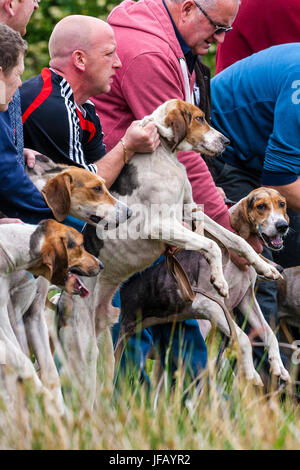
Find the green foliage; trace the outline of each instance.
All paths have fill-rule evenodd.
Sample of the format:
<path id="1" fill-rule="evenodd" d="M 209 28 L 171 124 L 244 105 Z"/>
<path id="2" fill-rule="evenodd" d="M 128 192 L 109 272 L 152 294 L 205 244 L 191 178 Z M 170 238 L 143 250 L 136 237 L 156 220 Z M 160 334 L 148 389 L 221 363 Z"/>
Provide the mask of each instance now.
<path id="1" fill-rule="evenodd" d="M 42 0 L 38 10 L 34 13 L 32 18 L 28 25 L 26 37 L 25 38 L 29 44 L 29 50 L 25 62 L 25 71 L 22 79 L 25 80 L 40 73 L 41 69 L 49 64 L 48 45 L 48 41 L 54 26 L 59 21 L 66 16 L 74 14 L 83 14 L 98 17 L 105 20 L 110 12 L 116 5 L 120 3 L 118 0 L 50 0 L 52 1 Z"/>
<path id="2" fill-rule="evenodd" d="M 205 56 L 203 56 L 203 61 L 211 70 L 211 77 L 213 77 L 215 73 L 215 61 L 216 47 L 217 49 L 216 44 L 215 44 L 211 46 L 207 55 Z"/>
<path id="3" fill-rule="evenodd" d="M 23 77 L 24 81 L 40 73 L 41 69 L 49 64 L 48 45 L 48 41 L 55 24 L 67 15 L 76 14 L 81 14 L 93 16 L 106 20 L 108 15 L 111 11 L 121 1 L 115 0 L 42 0 L 38 9 L 34 14 L 28 25 L 26 37 L 25 38 L 29 44 L 29 50 L 25 62 L 25 71 Z M 204 61 L 211 68 L 213 76 L 215 68 L 215 46 L 212 46 L 207 56 L 205 56 Z"/>

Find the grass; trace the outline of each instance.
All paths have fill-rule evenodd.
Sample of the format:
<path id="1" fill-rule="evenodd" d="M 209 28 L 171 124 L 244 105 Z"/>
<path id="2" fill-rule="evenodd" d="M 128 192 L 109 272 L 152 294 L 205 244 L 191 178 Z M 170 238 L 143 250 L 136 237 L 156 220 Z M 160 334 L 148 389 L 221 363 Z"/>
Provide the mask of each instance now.
<path id="1" fill-rule="evenodd" d="M 151 392 L 137 382 L 133 384 L 125 379 L 120 381 L 118 390 L 112 395 L 110 385 L 105 380 L 105 368 L 99 366 L 97 403 L 93 412 L 89 411 L 85 394 L 76 383 L 76 379 L 62 376 L 63 390 L 68 411 L 64 417 L 60 417 L 53 411 L 49 417 L 41 398 L 33 395 L 30 384 L 18 383 L 14 395 L 13 406 L 6 406 L 0 392 L 0 449 L 83 449 L 133 450 L 146 449 L 152 450 L 233 449 L 268 450 L 300 449 L 300 416 L 298 403 L 286 393 L 284 399 L 275 387 L 267 395 L 259 388 L 245 382 L 240 374 L 234 375 L 231 366 L 232 358 L 227 359 L 225 367 L 216 374 L 213 361 L 219 346 L 219 339 L 213 335 L 208 344 L 209 354 L 209 367 L 202 379 L 203 386 L 200 393 L 195 384 L 190 385 L 188 394 L 185 393 L 185 383 L 183 370 L 179 368 L 176 384 L 172 390 L 167 386 L 167 373 L 165 373 L 160 393 L 155 386 Z M 154 377 L 154 369 L 148 363 L 148 367 Z"/>

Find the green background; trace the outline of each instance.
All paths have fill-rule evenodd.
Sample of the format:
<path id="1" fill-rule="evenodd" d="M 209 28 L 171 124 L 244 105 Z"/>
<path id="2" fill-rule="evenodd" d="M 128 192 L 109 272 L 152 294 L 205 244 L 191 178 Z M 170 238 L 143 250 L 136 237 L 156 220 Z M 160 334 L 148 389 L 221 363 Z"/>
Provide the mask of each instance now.
<path id="1" fill-rule="evenodd" d="M 27 27 L 27 33 L 25 37 L 29 44 L 29 50 L 25 62 L 25 71 L 22 77 L 23 81 L 40 73 L 41 69 L 48 65 L 49 60 L 48 49 L 48 40 L 55 24 L 64 17 L 71 14 L 84 14 L 97 17 L 106 20 L 109 13 L 121 1 L 91 0 L 42 0 L 40 4 L 39 9 L 35 11 Z M 212 46 L 209 53 L 204 59 L 205 63 L 211 67 L 212 74 L 214 74 L 215 66 L 215 46 Z"/>

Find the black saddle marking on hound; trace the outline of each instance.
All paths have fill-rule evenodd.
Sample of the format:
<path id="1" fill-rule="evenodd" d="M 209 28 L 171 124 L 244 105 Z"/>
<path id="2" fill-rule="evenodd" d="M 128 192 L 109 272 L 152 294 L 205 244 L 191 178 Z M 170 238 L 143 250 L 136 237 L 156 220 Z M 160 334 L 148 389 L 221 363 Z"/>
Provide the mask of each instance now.
<path id="1" fill-rule="evenodd" d="M 117 179 L 110 188 L 110 191 L 116 193 L 121 196 L 131 195 L 135 189 L 139 187 L 137 174 L 137 170 L 135 166 L 129 163 L 123 167 L 122 171 Z"/>
<path id="2" fill-rule="evenodd" d="M 86 224 L 83 230 L 84 244 L 84 248 L 91 254 L 97 257 L 99 256 L 99 253 L 101 249 L 102 249 L 104 245 L 104 241 L 97 236 L 96 227 L 89 224 Z"/>
<path id="3" fill-rule="evenodd" d="M 127 332 L 128 325 L 133 323 L 139 318 L 140 320 L 152 317 L 165 318 L 172 314 L 181 314 L 187 305 L 183 300 L 180 294 L 177 283 L 168 272 L 165 260 L 161 262 L 144 270 L 144 271 L 137 273 L 125 282 L 120 292 L 122 307 L 122 324 Z M 200 253 L 192 251 L 183 251 L 175 256 L 181 264 L 187 275 L 192 286 L 198 286 L 198 281 L 202 256 Z"/>

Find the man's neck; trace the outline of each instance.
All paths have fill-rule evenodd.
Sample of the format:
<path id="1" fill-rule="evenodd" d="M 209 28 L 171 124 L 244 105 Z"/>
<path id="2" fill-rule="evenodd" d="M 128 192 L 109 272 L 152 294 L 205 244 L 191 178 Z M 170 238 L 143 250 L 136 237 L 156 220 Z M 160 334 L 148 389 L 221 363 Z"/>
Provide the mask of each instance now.
<path id="1" fill-rule="evenodd" d="M 51 70 L 55 72 L 57 74 L 61 76 L 67 81 L 71 88 L 73 93 L 75 103 L 79 106 L 83 105 L 86 101 L 90 98 L 84 90 L 82 90 L 82 86 L 79 84 L 77 79 L 70 74 L 67 73 L 62 71 L 58 68 L 51 66 Z"/>

